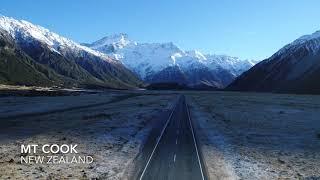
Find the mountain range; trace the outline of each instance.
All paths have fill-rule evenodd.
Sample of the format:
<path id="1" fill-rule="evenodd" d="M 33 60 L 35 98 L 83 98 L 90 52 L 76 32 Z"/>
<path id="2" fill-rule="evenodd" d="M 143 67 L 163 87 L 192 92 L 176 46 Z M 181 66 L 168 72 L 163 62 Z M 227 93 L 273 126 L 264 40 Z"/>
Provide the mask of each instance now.
<path id="1" fill-rule="evenodd" d="M 142 86 L 142 83 L 176 83 L 194 87 L 203 87 L 222 88 L 229 84 L 239 75 L 254 65 L 255 61 L 245 60 L 240 60 L 239 58 L 222 55 L 205 55 L 198 51 L 184 51 L 171 42 L 167 43 L 138 43 L 129 39 L 126 34 L 117 34 L 105 37 L 91 44 L 79 44 L 69 39 L 52 32 L 47 29 L 24 20 L 18 20 L 8 17 L 0 16 L 1 44 L 0 50 L 1 54 L 0 83 L 13 84 L 54 86 L 87 87 L 130 88 Z M 13 56 L 16 61 L 11 60 Z M 19 67 L 20 71 L 15 70 Z"/>
<path id="2" fill-rule="evenodd" d="M 47 29 L 23 20 L 18 20 L 0 15 L 0 84 L 52 86 L 95 88 L 107 88 L 128 89 L 142 87 L 146 84 L 168 83 L 180 88 L 185 85 L 189 87 L 233 90 L 240 91 L 252 91 L 298 93 L 320 93 L 320 86 L 318 82 L 320 77 L 320 31 L 303 36 L 288 44 L 270 57 L 260 62 L 252 60 L 245 60 L 225 55 L 216 55 L 204 54 L 196 50 L 184 51 L 172 42 L 164 43 L 142 43 L 131 40 L 126 34 L 117 34 L 105 37 L 92 43 L 86 43 L 80 44 L 54 33 Z"/>
<path id="3" fill-rule="evenodd" d="M 242 60 L 238 58 L 224 55 L 205 55 L 200 52 L 195 50 L 189 51 L 184 51 L 172 42 L 166 43 L 139 43 L 128 38 L 128 35 L 122 33 L 105 37 L 93 43 L 83 43 L 82 45 L 106 54 L 120 61 L 146 83 L 175 83 L 184 84 L 193 87 L 198 87 L 203 86 L 215 88 L 223 88 L 233 81 L 239 75 L 253 66 L 257 62 L 249 60 Z"/>
<path id="4" fill-rule="evenodd" d="M 227 88 L 228 90 L 247 91 L 283 92 L 286 93 L 309 93 L 320 94 L 320 82 L 319 84 L 320 76 L 320 31 L 318 31 L 309 35 L 305 35 L 286 45 L 269 58 L 259 63 L 249 70 L 240 76 L 232 83 Z"/>
<path id="5" fill-rule="evenodd" d="M 0 83 L 11 84 L 31 85 L 52 86 L 75 87 L 95 87 L 116 88 L 125 89 L 138 87 L 142 82 L 129 70 L 119 61 L 111 58 L 104 54 L 81 45 L 48 30 L 42 27 L 23 20 L 18 20 L 1 15 L 0 20 L 0 59 Z"/>

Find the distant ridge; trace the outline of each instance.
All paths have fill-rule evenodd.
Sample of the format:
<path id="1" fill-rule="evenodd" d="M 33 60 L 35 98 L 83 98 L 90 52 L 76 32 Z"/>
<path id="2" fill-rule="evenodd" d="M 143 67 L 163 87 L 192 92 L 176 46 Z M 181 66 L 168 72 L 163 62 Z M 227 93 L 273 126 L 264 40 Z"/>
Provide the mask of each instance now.
<path id="1" fill-rule="evenodd" d="M 259 63 L 249 70 L 240 76 L 226 88 L 229 90 L 252 91 L 278 92 L 295 93 L 320 94 L 320 30 L 312 34 L 303 36 L 282 48 L 269 58 Z"/>

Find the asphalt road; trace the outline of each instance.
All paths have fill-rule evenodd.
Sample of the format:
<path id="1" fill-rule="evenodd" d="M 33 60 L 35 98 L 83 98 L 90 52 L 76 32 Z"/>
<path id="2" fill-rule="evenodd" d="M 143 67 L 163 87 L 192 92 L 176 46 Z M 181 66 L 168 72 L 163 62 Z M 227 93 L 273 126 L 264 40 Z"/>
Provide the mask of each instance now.
<path id="1" fill-rule="evenodd" d="M 148 180 L 186 180 L 190 179 L 195 180 L 201 180 L 206 179 L 203 173 L 201 162 L 197 147 L 196 142 L 193 131 L 192 126 L 184 96 L 181 96 L 178 101 L 176 106 L 168 120 L 159 137 L 156 144 L 153 149 L 144 168 L 142 173 L 140 174 L 139 179 Z"/>

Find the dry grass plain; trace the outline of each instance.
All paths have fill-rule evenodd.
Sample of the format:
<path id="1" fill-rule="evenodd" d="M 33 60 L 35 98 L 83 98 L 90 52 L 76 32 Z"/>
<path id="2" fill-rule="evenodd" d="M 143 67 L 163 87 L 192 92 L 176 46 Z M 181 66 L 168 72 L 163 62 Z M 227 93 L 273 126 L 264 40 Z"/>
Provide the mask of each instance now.
<path id="1" fill-rule="evenodd" d="M 111 179 L 122 179 L 126 170 L 131 168 L 133 159 L 136 157 L 157 120 L 157 115 L 169 112 L 176 96 L 172 94 L 164 95 L 142 94 L 144 93 L 133 93 L 125 91 L 123 92 L 108 92 L 92 94 L 85 94 L 73 96 L 43 97 L 2 97 L 0 102 L 1 106 L 0 115 L 1 122 L 0 133 L 0 179 Z M 89 155 L 93 157 L 94 162 L 90 164 L 32 164 L 20 163 L 20 158 L 21 154 L 20 149 L 21 144 L 38 144 L 40 147 L 44 144 L 78 144 L 77 148 L 79 155 L 85 156 Z M 48 154 L 38 153 L 35 155 L 54 155 Z M 71 157 L 71 153 L 65 155 Z"/>
<path id="2" fill-rule="evenodd" d="M 187 91 L 109 91 L 105 92 L 66 94 L 52 97 L 44 95 L 34 97 L 16 96 L 0 96 L 0 179 L 127 179 L 126 172 L 134 167 L 133 161 L 138 155 L 152 130 L 158 122 L 167 119 L 160 119 L 160 115 L 169 114 L 178 94 L 186 95 L 201 151 L 210 179 L 305 179 L 320 179 L 320 96 L 255 93 Z M 94 164 L 20 164 L 20 144 L 47 144 L 78 144 L 78 149 L 81 155 L 90 155 L 94 157 Z"/>
<path id="3" fill-rule="evenodd" d="M 205 159 L 208 173 L 211 179 L 320 179 L 320 96 L 295 95 L 281 94 L 253 93 L 223 92 L 189 92 L 187 97 L 191 108 L 191 112 L 201 144 L 202 153 Z"/>

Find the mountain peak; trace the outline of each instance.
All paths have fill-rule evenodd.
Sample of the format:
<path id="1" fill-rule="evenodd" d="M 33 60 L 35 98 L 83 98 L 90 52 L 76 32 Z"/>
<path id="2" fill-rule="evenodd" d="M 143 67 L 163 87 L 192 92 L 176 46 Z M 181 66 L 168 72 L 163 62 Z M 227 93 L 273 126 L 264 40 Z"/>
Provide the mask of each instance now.
<path id="1" fill-rule="evenodd" d="M 203 55 L 200 51 L 196 50 L 189 50 L 191 51 L 186 51 L 186 54 L 192 57 L 194 57 L 200 60 L 206 60 L 208 59 L 204 56 L 206 55 Z"/>
<path id="2" fill-rule="evenodd" d="M 110 44 L 116 42 L 120 42 L 129 41 L 129 37 L 128 34 L 124 33 L 120 33 L 116 34 L 108 35 L 97 41 L 98 43 L 98 41 L 108 43 Z"/>
<path id="3" fill-rule="evenodd" d="M 98 49 L 103 48 L 103 47 L 112 45 L 119 49 L 121 49 L 130 44 L 136 42 L 131 41 L 126 33 L 117 33 L 119 34 L 115 34 L 106 36 L 99 40 L 94 42 L 88 46 L 95 48 L 93 49 Z"/>

